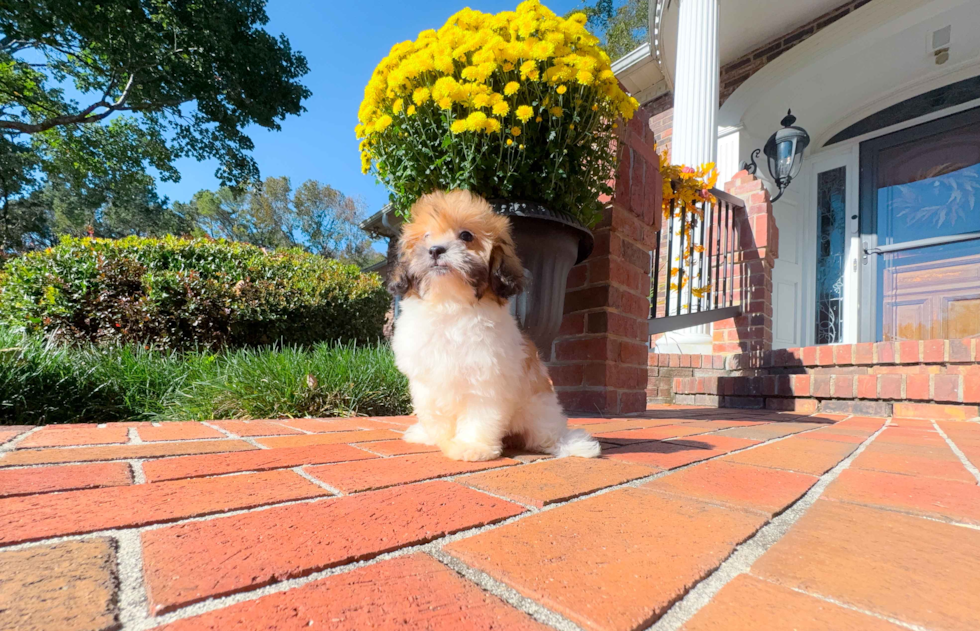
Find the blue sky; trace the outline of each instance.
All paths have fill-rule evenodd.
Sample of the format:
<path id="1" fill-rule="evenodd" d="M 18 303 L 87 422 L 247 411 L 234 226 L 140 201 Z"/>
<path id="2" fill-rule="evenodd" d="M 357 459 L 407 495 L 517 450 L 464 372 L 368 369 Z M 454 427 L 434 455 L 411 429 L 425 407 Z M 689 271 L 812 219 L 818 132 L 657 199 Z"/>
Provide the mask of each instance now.
<path id="1" fill-rule="evenodd" d="M 294 49 L 301 51 L 307 58 L 310 71 L 304 81 L 313 94 L 305 103 L 308 112 L 283 122 L 281 132 L 270 132 L 256 127 L 249 132 L 256 145 L 254 154 L 263 176 L 289 176 L 295 186 L 307 179 L 316 179 L 365 202 L 369 215 L 388 201 L 385 189 L 375 183 L 372 177 L 361 174 L 357 145 L 353 130 L 364 87 L 376 65 L 395 43 L 416 37 L 420 31 L 441 26 L 450 15 L 467 5 L 457 0 L 270 0 L 267 9 L 270 18 L 267 31 L 286 34 Z M 159 182 L 159 192 L 174 201 L 187 201 L 198 190 L 218 186 L 214 176 L 215 164 L 185 160 L 177 163 L 183 177 L 179 183 Z M 467 4 L 473 9 L 494 13 L 515 8 L 519 0 L 473 0 Z M 559 15 L 580 6 L 582 0 L 552 0 L 545 3 Z"/>

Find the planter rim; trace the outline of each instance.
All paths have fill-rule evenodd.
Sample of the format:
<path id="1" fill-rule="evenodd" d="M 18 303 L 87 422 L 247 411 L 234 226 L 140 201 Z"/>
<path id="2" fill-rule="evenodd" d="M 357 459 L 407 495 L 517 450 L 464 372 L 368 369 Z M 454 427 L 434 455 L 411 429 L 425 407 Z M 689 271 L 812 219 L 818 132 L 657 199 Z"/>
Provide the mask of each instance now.
<path id="1" fill-rule="evenodd" d="M 578 233 L 579 239 L 576 265 L 584 261 L 592 252 L 594 245 L 594 238 L 592 232 L 582 224 L 567 214 L 552 210 L 540 203 L 520 200 L 498 199 L 487 200 L 497 213 L 507 216 L 512 216 L 552 222 L 565 226 Z"/>

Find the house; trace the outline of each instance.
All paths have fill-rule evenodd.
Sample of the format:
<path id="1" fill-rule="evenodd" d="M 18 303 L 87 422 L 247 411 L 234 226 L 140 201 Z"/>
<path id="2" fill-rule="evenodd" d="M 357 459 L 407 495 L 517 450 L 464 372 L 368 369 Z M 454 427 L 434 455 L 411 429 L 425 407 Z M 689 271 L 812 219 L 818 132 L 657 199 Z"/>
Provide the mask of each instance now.
<path id="1" fill-rule="evenodd" d="M 570 274 L 564 324 L 550 364 L 555 385 L 568 410 L 626 414 L 660 401 L 827 412 L 977 416 L 980 390 L 976 343 L 980 335 L 980 4 L 975 0 L 806 0 L 779 3 L 762 0 L 651 0 L 649 41 L 613 64 L 618 78 L 643 106 L 627 132 L 627 148 L 607 218 L 596 231 L 596 253 Z M 718 164 L 718 206 L 706 210 L 708 227 L 694 244 L 706 249 L 692 259 L 713 279 L 712 294 L 697 308 L 670 286 L 669 259 L 677 260 L 676 226 L 659 231 L 660 199 L 652 194 L 652 140 L 678 165 Z M 791 181 L 777 187 L 761 150 L 789 110 L 810 139 Z M 736 252 L 713 250 L 726 217 L 732 231 L 741 226 Z M 648 296 L 635 279 L 649 278 L 655 301 L 644 313 L 636 303 Z M 733 256 L 742 265 L 739 272 L 718 272 Z M 725 286 L 738 297 L 717 298 Z M 754 161 L 755 175 L 742 170 Z"/>

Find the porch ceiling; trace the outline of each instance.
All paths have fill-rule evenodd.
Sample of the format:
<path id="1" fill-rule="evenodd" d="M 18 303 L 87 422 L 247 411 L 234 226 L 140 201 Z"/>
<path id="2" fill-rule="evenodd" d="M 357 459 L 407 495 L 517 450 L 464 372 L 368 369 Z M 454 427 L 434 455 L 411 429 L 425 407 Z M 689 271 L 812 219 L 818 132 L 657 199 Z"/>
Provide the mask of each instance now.
<path id="1" fill-rule="evenodd" d="M 790 31 L 843 4 L 847 0 L 794 0 L 790 2 L 783 0 L 724 0 L 719 3 L 720 18 L 719 49 L 721 65 L 725 65 L 757 47 L 773 40 Z M 674 74 L 676 55 L 678 10 L 679 0 L 659 0 L 651 3 L 651 21 L 655 23 L 653 29 L 655 46 L 659 49 L 662 69 L 672 82 Z M 660 17 L 660 24 L 655 24 L 658 13 Z"/>
<path id="2" fill-rule="evenodd" d="M 753 137 L 764 139 L 773 131 L 789 106 L 813 139 L 811 146 L 816 151 L 839 130 L 881 109 L 927 91 L 980 73 L 980 16 L 975 0 L 875 0 L 841 19 L 772 61 L 738 88 L 720 109 L 719 125 L 740 125 Z M 938 66 L 927 46 L 933 31 L 952 25 L 949 61 Z"/>

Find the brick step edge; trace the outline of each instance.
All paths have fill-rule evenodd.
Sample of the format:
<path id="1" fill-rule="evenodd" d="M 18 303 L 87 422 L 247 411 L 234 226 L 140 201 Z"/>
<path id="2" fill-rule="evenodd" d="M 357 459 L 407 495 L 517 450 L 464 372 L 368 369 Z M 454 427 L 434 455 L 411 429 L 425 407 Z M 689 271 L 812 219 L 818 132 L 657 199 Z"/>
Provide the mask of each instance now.
<path id="1" fill-rule="evenodd" d="M 817 413 L 850 414 L 863 416 L 909 418 L 951 421 L 973 421 L 980 420 L 980 408 L 976 405 L 929 403 L 902 401 L 840 399 L 822 399 L 798 397 L 724 396 L 705 394 L 679 394 L 674 397 L 673 405 L 692 405 L 722 408 L 761 409 L 810 415 Z"/>
<path id="2" fill-rule="evenodd" d="M 742 397 L 782 397 L 826 399 L 848 399 L 938 402 L 947 403 L 980 403 L 980 373 L 964 374 L 886 374 L 856 375 L 847 374 L 811 375 L 729 376 L 675 377 L 672 384 L 673 395 L 696 395 L 700 394 Z"/>

